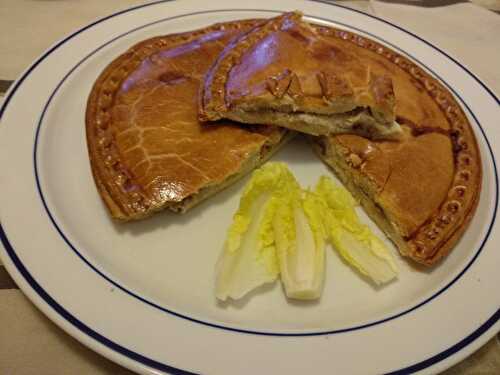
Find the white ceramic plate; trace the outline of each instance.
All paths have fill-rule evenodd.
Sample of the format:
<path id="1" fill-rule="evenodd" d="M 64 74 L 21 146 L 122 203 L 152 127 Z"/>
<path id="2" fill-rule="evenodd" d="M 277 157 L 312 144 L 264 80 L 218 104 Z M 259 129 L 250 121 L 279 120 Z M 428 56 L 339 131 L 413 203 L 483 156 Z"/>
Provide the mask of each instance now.
<path id="1" fill-rule="evenodd" d="M 342 7 L 324 3 L 267 0 L 249 7 L 222 0 L 207 2 L 159 2 L 134 8 L 99 20 L 60 41 L 39 58 L 12 87 L 1 110 L 0 145 L 0 199 L 1 235 L 5 249 L 0 252 L 9 272 L 32 301 L 63 329 L 93 349 L 133 370 L 149 373 L 189 371 L 206 374 L 304 373 L 355 374 L 432 372 L 441 371 L 473 351 L 499 330 L 500 282 L 499 228 L 495 221 L 498 201 L 498 181 L 494 155 L 500 148 L 498 124 L 500 112 L 497 98 L 469 71 L 445 53 L 416 36 L 382 20 Z M 320 303 L 293 303 L 285 300 L 279 284 L 260 290 L 238 304 L 218 305 L 213 294 L 214 265 L 245 180 L 235 185 L 183 216 L 164 213 L 146 221 L 124 226 L 112 223 L 95 189 L 88 162 L 84 132 L 84 111 L 89 90 L 100 72 L 113 58 L 136 42 L 155 35 L 184 31 L 231 19 L 274 16 L 278 11 L 300 9 L 313 21 L 351 29 L 398 49 L 440 79 L 456 96 L 470 118 L 482 152 L 484 176 L 481 201 L 469 229 L 447 260 L 431 272 L 417 272 L 396 255 L 401 271 L 399 281 L 377 291 L 341 262 L 332 250 L 327 253 L 327 281 Z M 321 173 L 330 174 L 300 139 L 288 146 L 274 158 L 286 161 L 303 185 L 313 184 Z"/>

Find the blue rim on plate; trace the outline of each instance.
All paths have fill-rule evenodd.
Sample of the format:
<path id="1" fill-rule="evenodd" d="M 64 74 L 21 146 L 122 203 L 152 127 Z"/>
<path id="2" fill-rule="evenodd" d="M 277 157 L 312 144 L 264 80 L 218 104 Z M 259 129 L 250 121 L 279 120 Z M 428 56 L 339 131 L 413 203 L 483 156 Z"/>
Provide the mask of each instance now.
<path id="1" fill-rule="evenodd" d="M 39 132 L 47 109 L 54 96 L 66 79 L 85 61 L 105 46 L 126 35 L 154 24 L 197 14 L 233 11 L 254 11 L 279 13 L 280 11 L 257 9 L 221 9 L 209 11 L 203 11 L 180 15 L 159 20 L 137 27 L 110 40 L 97 48 L 85 57 L 68 72 L 58 84 L 50 96 L 42 112 L 37 128 L 33 155 L 34 169 L 38 191 L 47 214 L 58 233 L 71 249 L 91 268 L 106 280 L 130 295 L 149 305 L 176 316 L 198 323 L 218 328 L 245 333 L 278 336 L 306 336 L 341 333 L 365 328 L 391 320 L 411 312 L 429 302 L 441 294 L 459 279 L 478 257 L 491 232 L 495 221 L 498 204 L 498 176 L 494 156 L 487 138 L 477 119 L 468 106 L 458 94 L 442 80 L 443 84 L 458 97 L 478 125 L 487 145 L 492 158 L 495 180 L 495 205 L 492 219 L 485 237 L 476 253 L 463 270 L 450 282 L 443 288 L 430 297 L 411 308 L 397 314 L 384 319 L 359 326 L 332 331 L 307 333 L 271 333 L 237 329 L 201 321 L 169 310 L 153 303 L 124 288 L 105 275 L 89 262 L 81 254 L 69 241 L 57 224 L 46 203 L 38 179 L 37 160 L 36 156 Z M 37 294 L 60 315 L 78 329 L 111 349 L 148 366 L 172 373 L 188 373 L 158 362 L 127 349 L 99 334 L 72 315 L 54 300 L 36 281 L 22 263 L 10 243 L 5 232 L 0 224 L 0 237 L 10 257 L 17 269 Z M 500 319 L 500 308 L 476 330 L 458 343 L 444 351 L 432 357 L 411 366 L 390 373 L 392 374 L 410 373 L 424 369 L 439 362 L 455 353 L 471 343 L 485 332 Z M 171 0 L 164 0 L 139 6 L 121 11 L 96 21 L 70 35 L 55 45 L 40 57 L 24 74 L 11 89 L 0 110 L 0 120 L 9 102 L 25 78 L 48 56 L 58 48 L 78 34 L 108 19 L 140 8 L 165 2 Z M 344 7 L 337 4 L 325 3 L 329 5 L 343 8 L 359 13 L 390 25 L 418 39 L 438 51 L 457 64 L 471 76 L 498 102 L 497 98 L 480 80 L 457 61 L 438 48 L 415 35 L 391 23 L 363 12 Z M 403 53 L 408 54 L 390 43 L 370 33 L 334 20 L 335 23 L 346 26 L 366 34 L 373 38 L 380 40 Z M 415 61 L 424 66 L 436 76 L 436 74 L 417 59 L 409 55 Z M 332 20 L 319 17 L 312 17 L 317 19 L 331 22 Z"/>

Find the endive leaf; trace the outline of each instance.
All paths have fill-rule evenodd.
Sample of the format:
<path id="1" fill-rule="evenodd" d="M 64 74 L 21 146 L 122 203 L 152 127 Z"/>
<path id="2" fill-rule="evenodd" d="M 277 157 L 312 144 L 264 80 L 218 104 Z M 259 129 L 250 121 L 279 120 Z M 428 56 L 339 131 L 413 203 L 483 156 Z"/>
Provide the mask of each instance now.
<path id="1" fill-rule="evenodd" d="M 322 222 L 321 206 L 316 203 L 317 199 L 313 193 L 298 191 L 289 191 L 288 194 L 282 196 L 274 220 L 275 238 L 282 280 L 286 294 L 289 298 L 300 299 L 315 299 L 320 297 L 323 287 L 325 268 L 325 233 Z"/>
<path id="2" fill-rule="evenodd" d="M 233 222 L 228 231 L 224 250 L 217 263 L 216 270 L 216 298 L 223 300 L 228 298 L 239 299 L 253 289 L 265 283 L 273 282 L 278 277 L 279 269 L 273 233 L 272 222 L 277 206 L 276 197 L 291 184 L 297 189 L 295 180 L 284 163 L 268 163 L 254 172 L 241 197 L 239 207 L 233 218 Z"/>
<path id="3" fill-rule="evenodd" d="M 386 283 L 397 277 L 397 268 L 393 259 L 387 248 L 380 239 L 373 234 L 369 227 L 360 222 L 354 208 L 355 201 L 346 189 L 333 183 L 329 178 L 322 176 L 317 185 L 315 191 L 323 200 L 325 206 L 324 217 L 330 241 L 334 247 L 346 262 L 363 274 L 369 277 L 377 285 Z"/>

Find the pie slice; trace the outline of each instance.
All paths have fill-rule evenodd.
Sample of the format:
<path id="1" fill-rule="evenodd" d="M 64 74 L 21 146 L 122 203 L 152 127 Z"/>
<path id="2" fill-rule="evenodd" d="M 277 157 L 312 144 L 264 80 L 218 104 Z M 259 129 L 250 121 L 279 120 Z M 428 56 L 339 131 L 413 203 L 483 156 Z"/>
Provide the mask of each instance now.
<path id="1" fill-rule="evenodd" d="M 353 134 L 315 137 L 310 137 L 320 158 L 332 167 L 338 177 L 360 202 L 368 214 L 397 246 L 402 254 L 424 265 L 433 265 L 451 250 L 469 224 L 478 202 L 481 188 L 481 159 L 476 140 L 468 120 L 451 94 L 435 79 L 408 59 L 377 43 L 353 33 L 325 27 L 312 26 L 316 33 L 331 41 L 343 50 L 348 50 L 367 61 L 371 61 L 373 74 L 389 77 L 393 82 L 396 104 L 396 120 L 403 128 L 403 135 L 398 142 L 384 140 L 374 141 Z"/>
<path id="2" fill-rule="evenodd" d="M 354 133 L 374 139 L 398 139 L 403 132 L 395 120 L 395 100 L 392 78 L 385 72 L 381 73 L 371 55 L 360 54 L 357 50 L 345 49 L 339 40 L 326 37 L 306 22 L 301 21 L 301 13 L 288 13 L 259 24 L 227 46 L 208 73 L 202 91 L 200 103 L 200 120 L 212 121 L 224 118 L 251 124 L 272 124 L 314 135 L 324 135 L 344 133 Z"/>
<path id="3" fill-rule="evenodd" d="M 206 72 L 227 43 L 238 34 L 256 25 L 257 21 L 242 21 L 215 25 L 198 31 L 153 38 L 137 44 L 115 60 L 106 68 L 95 83 L 88 100 L 86 119 L 87 142 L 93 176 L 99 192 L 113 217 L 122 220 L 140 219 L 165 208 L 177 211 L 184 211 L 226 186 L 267 159 L 287 138 L 287 131 L 274 127 L 264 126 L 242 127 L 229 121 L 223 121 L 212 127 L 201 127 L 197 117 L 199 87 Z"/>

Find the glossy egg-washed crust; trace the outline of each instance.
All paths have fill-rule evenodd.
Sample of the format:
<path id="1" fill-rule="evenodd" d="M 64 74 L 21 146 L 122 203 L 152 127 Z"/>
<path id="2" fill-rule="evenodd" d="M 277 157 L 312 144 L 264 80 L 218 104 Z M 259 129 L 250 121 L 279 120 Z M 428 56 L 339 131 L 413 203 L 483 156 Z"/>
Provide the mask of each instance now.
<path id="1" fill-rule="evenodd" d="M 306 80 L 307 64 L 301 51 L 281 45 L 273 47 L 287 54 L 288 59 L 280 59 L 280 67 L 263 63 L 267 58 L 258 54 L 254 71 L 252 67 L 252 46 L 271 35 L 275 44 L 286 40 L 274 36 L 276 32 L 285 28 L 291 42 L 296 38 L 303 38 L 302 32 L 321 38 L 332 47 L 332 59 L 323 61 L 325 66 L 330 64 L 340 79 L 344 73 L 350 82 L 357 79 L 355 75 L 381 77 L 388 77 L 372 88 L 358 84 L 358 91 L 369 106 L 377 108 L 389 118 L 395 115 L 405 133 L 400 141 L 373 141 L 354 135 L 339 135 L 326 138 L 337 155 L 335 162 L 323 156 L 325 161 L 337 170 L 339 161 L 348 171 L 343 181 L 352 183 L 374 203 L 370 215 L 383 217 L 399 241 L 395 241 L 401 253 L 420 263 L 428 265 L 434 264 L 449 252 L 465 230 L 477 206 L 481 184 L 481 160 L 476 140 L 467 118 L 451 94 L 435 79 L 407 58 L 378 43 L 354 33 L 333 28 L 303 23 L 298 12 L 285 14 L 259 25 L 227 47 L 207 75 L 201 103 L 200 114 L 202 118 L 217 119 L 246 100 L 258 98 L 271 101 L 289 96 L 309 109 L 333 105 L 328 91 L 341 96 L 351 95 L 353 90 L 340 82 L 330 81 L 333 85 L 330 91 L 322 73 L 317 75 L 322 96 L 305 97 L 294 81 L 292 69 L 286 69 L 289 63 L 294 65 Z M 233 83 L 241 74 L 231 75 L 233 69 L 240 65 L 245 82 L 251 82 L 249 89 L 239 82 Z M 318 66 L 312 65 L 312 76 Z M 350 55 L 345 59 L 338 57 L 343 54 Z M 280 71 L 292 72 L 283 76 Z M 258 85 L 263 78 L 266 85 Z M 319 144 L 325 139 L 315 138 Z"/>
<path id="2" fill-rule="evenodd" d="M 274 18 L 256 26 L 248 32 L 243 34 L 228 45 L 207 74 L 200 102 L 200 118 L 204 120 L 216 120 L 227 117 L 234 108 L 258 112 L 266 107 L 289 113 L 292 106 L 293 112 L 319 114 L 334 114 L 345 113 L 360 107 L 369 107 L 373 116 L 382 124 L 392 125 L 395 118 L 394 108 L 395 100 L 392 82 L 389 77 L 376 74 L 348 50 L 339 50 L 324 43 L 309 43 L 313 41 L 324 41 L 317 38 L 316 27 L 301 21 L 301 12 L 290 12 Z"/>
<path id="3" fill-rule="evenodd" d="M 315 139 L 320 143 L 326 141 L 343 159 L 342 163 L 350 168 L 350 173 L 358 182 L 359 187 L 370 195 L 375 204 L 382 210 L 404 241 L 404 248 L 399 246 L 401 253 L 424 265 L 432 265 L 449 253 L 466 229 L 475 211 L 479 200 L 482 178 L 481 159 L 476 139 L 466 116 L 454 98 L 442 84 L 409 59 L 374 41 L 351 32 L 328 27 L 315 26 L 316 31 L 325 37 L 333 39 L 371 60 L 383 70 L 391 72 L 396 98 L 396 120 L 404 127 L 406 136 L 400 141 L 372 141 L 353 135 L 341 135 Z"/>
<path id="4" fill-rule="evenodd" d="M 220 122 L 218 126 L 205 129 L 198 123 L 197 110 L 198 88 L 207 70 L 223 48 L 233 37 L 255 25 L 258 20 L 247 20 L 214 25 L 204 29 L 186 33 L 155 37 L 139 43 L 114 60 L 101 74 L 95 83 L 88 99 L 86 115 L 86 129 L 88 149 L 93 176 L 100 195 L 114 218 L 126 221 L 146 217 L 159 210 L 169 208 L 175 211 L 184 211 L 195 203 L 232 182 L 243 172 L 247 172 L 265 160 L 276 147 L 283 142 L 286 132 L 282 129 L 267 127 L 242 128 L 229 121 Z"/>

